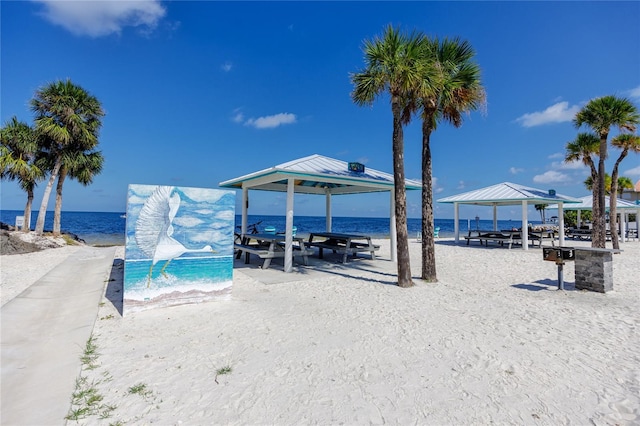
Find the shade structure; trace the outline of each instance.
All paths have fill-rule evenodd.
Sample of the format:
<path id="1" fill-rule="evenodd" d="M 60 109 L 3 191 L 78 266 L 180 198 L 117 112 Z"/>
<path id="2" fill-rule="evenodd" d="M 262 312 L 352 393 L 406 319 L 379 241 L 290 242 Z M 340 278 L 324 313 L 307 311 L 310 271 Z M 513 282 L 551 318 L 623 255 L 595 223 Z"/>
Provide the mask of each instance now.
<path id="1" fill-rule="evenodd" d="M 575 204 L 568 205 L 563 209 L 568 210 L 593 210 L 593 197 L 594 196 L 590 195 L 582 197 L 578 198 L 582 202 Z M 636 210 L 640 209 L 640 205 L 636 205 L 636 204 L 626 200 L 617 197 L 616 204 L 616 210 Z M 610 207 L 610 198 L 605 196 L 605 208 L 607 212 Z M 551 205 L 547 208 L 552 209 L 556 209 L 559 207 L 556 205 Z"/>
<path id="2" fill-rule="evenodd" d="M 436 202 L 454 204 L 454 213 L 455 241 L 459 242 L 459 204 L 466 204 L 493 206 L 493 216 L 494 228 L 497 228 L 497 206 L 522 205 L 522 218 L 523 228 L 527 223 L 527 208 L 529 204 L 544 204 L 557 203 L 561 212 L 563 204 L 568 203 L 580 203 L 578 199 L 557 193 L 553 190 L 543 190 L 509 182 L 504 182 L 495 185 L 440 199 Z M 563 215 L 559 214 L 560 219 L 559 230 L 560 245 L 564 244 L 564 228 L 562 216 Z M 524 250 L 528 250 L 528 236 L 526 232 L 522 232 L 522 246 Z"/>
<path id="3" fill-rule="evenodd" d="M 625 236 L 625 228 L 628 228 L 628 213 L 640 213 L 640 206 L 630 201 L 618 198 L 616 200 L 616 209 L 621 216 L 624 215 L 624 219 L 619 223 L 624 227 L 621 231 L 621 235 Z M 580 221 L 580 211 L 589 211 L 593 209 L 593 195 L 589 195 L 577 199 L 581 200 L 581 203 L 567 205 L 564 209 L 567 210 L 578 210 L 578 224 Z M 610 211 L 610 197 L 606 196 L 605 199 L 605 211 Z M 558 209 L 558 204 L 547 207 L 550 209 Z M 638 228 L 638 217 L 636 214 L 636 231 Z M 625 241 L 623 237 L 621 241 Z"/>
<path id="4" fill-rule="evenodd" d="M 225 188 L 242 189 L 242 233 L 246 233 L 248 201 L 248 190 L 255 190 L 287 192 L 285 243 L 285 271 L 290 272 L 292 268 L 292 258 L 293 198 L 295 193 L 324 195 L 326 199 L 326 230 L 331 232 L 331 195 L 338 195 L 379 192 L 391 192 L 390 223 L 391 259 L 395 261 L 395 235 L 394 180 L 392 174 L 368 168 L 357 162 L 348 162 L 315 154 L 222 182 L 218 186 Z M 422 187 L 421 182 L 407 179 L 404 186 L 408 190 L 418 190 Z"/>

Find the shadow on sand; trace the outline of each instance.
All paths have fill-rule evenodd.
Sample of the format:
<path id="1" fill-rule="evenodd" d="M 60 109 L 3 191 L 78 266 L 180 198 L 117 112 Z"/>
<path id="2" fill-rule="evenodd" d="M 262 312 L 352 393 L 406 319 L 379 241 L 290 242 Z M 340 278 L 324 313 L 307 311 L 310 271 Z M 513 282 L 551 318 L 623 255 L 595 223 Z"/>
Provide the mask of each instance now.
<path id="1" fill-rule="evenodd" d="M 123 289 L 124 267 L 124 260 L 116 257 L 113 262 L 106 291 L 105 296 L 112 304 L 122 317 L 123 314 Z"/>
<path id="2" fill-rule="evenodd" d="M 512 287 L 531 291 L 551 290 L 552 291 L 558 290 L 558 282 L 555 280 L 547 279 L 543 279 L 530 284 L 518 284 L 512 285 Z M 565 280 L 564 283 L 564 291 L 575 291 L 575 282 L 569 282 Z"/>

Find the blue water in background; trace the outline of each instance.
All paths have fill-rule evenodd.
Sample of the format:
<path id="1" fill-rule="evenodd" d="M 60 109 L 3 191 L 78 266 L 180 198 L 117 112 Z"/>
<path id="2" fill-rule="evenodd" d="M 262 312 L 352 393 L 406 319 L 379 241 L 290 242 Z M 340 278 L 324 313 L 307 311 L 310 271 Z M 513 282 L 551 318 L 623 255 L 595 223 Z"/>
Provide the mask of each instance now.
<path id="1" fill-rule="evenodd" d="M 61 225 L 62 231 L 76 235 L 90 245 L 124 245 L 126 218 L 122 217 L 125 213 L 109 212 L 62 212 Z M 377 238 L 389 238 L 389 218 L 332 217 L 332 232 L 364 234 Z M 312 232 L 325 231 L 325 217 L 305 216 L 294 216 L 294 222 L 298 235 L 304 236 Z M 267 226 L 274 226 L 278 232 L 285 232 L 285 216 L 274 216 L 248 215 L 248 224 L 259 222 L 258 228 L 261 232 Z M 472 219 L 460 219 L 459 224 L 461 234 L 468 232 L 469 226 L 473 229 L 493 229 L 493 220 L 478 220 Z M 435 219 L 434 223 L 436 227 L 440 227 L 440 237 L 454 237 L 454 219 Z M 10 225 L 15 225 L 15 217 L 23 215 L 23 211 L 9 210 L 0 210 L 0 221 Z M 417 218 L 408 218 L 408 233 L 410 238 L 415 238 L 421 227 L 421 220 Z M 498 229 L 521 228 L 521 220 L 498 220 Z M 45 220 L 45 231 L 53 229 L 53 212 L 47 212 Z M 32 212 L 31 229 L 35 228 L 38 212 Z M 241 225 L 241 215 L 236 215 L 236 225 Z M 541 222 L 529 221 L 534 225 Z"/>

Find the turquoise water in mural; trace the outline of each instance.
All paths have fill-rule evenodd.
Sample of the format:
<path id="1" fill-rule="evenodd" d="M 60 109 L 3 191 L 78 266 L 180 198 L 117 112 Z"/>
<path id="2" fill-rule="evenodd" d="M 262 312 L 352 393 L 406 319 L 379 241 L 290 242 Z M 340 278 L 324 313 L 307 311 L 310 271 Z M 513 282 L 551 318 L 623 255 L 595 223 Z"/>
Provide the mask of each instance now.
<path id="1" fill-rule="evenodd" d="M 153 268 L 151 280 L 152 280 L 154 287 L 166 287 L 170 286 L 172 281 L 178 280 L 196 285 L 199 283 L 216 283 L 225 282 L 231 280 L 233 275 L 233 256 L 227 256 L 223 257 L 207 257 L 177 258 L 171 261 L 164 271 L 165 275 L 161 274 L 161 270 L 166 262 L 162 261 L 158 262 Z M 149 260 L 139 260 L 137 261 L 128 261 L 125 273 L 125 290 L 146 287 L 149 280 L 149 273 L 152 262 Z"/>

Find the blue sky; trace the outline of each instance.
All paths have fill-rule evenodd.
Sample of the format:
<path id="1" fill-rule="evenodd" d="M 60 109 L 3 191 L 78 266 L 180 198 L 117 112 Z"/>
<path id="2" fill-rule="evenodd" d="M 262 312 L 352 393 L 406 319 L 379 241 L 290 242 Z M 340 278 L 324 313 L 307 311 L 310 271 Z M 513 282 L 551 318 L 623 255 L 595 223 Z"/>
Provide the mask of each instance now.
<path id="1" fill-rule="evenodd" d="M 100 99 L 106 112 L 99 144 L 106 160 L 103 171 L 88 188 L 65 182 L 63 207 L 65 211 L 125 211 L 128 184 L 141 184 L 217 188 L 220 182 L 311 154 L 359 162 L 378 170 L 392 172 L 391 115 L 388 97 L 380 97 L 373 107 L 358 107 L 351 100 L 350 74 L 363 68 L 362 41 L 380 34 L 387 24 L 442 37 L 461 37 L 474 45 L 487 94 L 486 113 L 472 112 L 458 130 L 443 123 L 432 137 L 433 169 L 437 198 L 508 181 L 578 197 L 588 195 L 582 183 L 588 174 L 584 166 L 563 164 L 564 148 L 578 133 L 570 121 L 577 110 L 592 98 L 608 95 L 624 96 L 640 104 L 640 2 L 282 2 L 150 1 L 133 2 L 51 1 L 3 1 L 1 5 L 1 123 L 13 117 L 32 123 L 29 101 L 37 89 L 54 80 L 68 78 Z M 333 197 L 333 215 L 389 217 L 388 194 Z M 421 125 L 417 120 L 405 129 L 405 175 L 420 180 Z M 250 214 L 284 214 L 285 194 L 252 191 Z M 26 198 L 15 183 L 2 182 L 2 209 L 23 209 Z M 296 196 L 296 215 L 323 215 L 324 197 Z M 621 174 L 640 181 L 640 155 L 632 154 L 621 164 Z M 420 217 L 420 193 L 408 192 L 408 216 Z M 492 216 L 489 208 L 462 207 L 460 218 Z M 453 218 L 452 205 L 434 203 L 435 218 Z M 500 219 L 521 218 L 519 207 L 499 209 Z M 36 194 L 34 209 L 39 209 L 44 181 Z M 618 152 L 610 149 L 609 174 Z"/>

